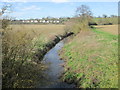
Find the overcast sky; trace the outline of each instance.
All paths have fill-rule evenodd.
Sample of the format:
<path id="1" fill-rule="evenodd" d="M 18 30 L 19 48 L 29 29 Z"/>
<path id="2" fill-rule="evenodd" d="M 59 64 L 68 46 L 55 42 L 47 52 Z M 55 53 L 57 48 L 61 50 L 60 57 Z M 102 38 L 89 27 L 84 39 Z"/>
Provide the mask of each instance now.
<path id="1" fill-rule="evenodd" d="M 102 16 L 104 14 L 109 15 L 107 16 L 114 15 L 118 15 L 118 2 L 66 2 L 69 0 L 51 0 L 51 2 L 11 2 L 11 3 L 13 6 L 13 12 L 9 15 L 18 19 L 24 19 L 35 18 L 33 19 L 38 18 L 40 18 L 49 16 L 54 17 L 71 17 L 75 15 L 75 11 L 77 7 L 83 4 L 89 6 L 92 12 L 93 12 L 93 16 Z M 0 8 L 2 6 L 3 2 L 1 2 L 0 4 Z"/>

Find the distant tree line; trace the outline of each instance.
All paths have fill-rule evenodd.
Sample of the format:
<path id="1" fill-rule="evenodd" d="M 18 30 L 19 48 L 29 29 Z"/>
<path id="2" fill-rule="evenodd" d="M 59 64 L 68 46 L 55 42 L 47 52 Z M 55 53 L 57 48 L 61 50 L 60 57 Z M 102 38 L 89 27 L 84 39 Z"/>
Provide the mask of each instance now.
<path id="1" fill-rule="evenodd" d="M 110 15 L 108 18 L 108 16 L 104 14 L 102 17 L 98 16 L 99 17 L 94 17 L 93 20 L 88 24 L 93 25 L 109 25 L 118 24 L 118 16 L 116 15 Z"/>

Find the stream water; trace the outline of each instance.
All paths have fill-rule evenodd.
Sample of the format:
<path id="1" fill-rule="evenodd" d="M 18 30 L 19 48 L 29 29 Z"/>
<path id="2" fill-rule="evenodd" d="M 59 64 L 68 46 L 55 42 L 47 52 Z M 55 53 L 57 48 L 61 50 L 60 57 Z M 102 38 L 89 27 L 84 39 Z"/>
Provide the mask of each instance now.
<path id="1" fill-rule="evenodd" d="M 59 57 L 58 51 L 63 47 L 65 40 L 65 39 L 61 41 L 57 44 L 56 45 L 55 47 L 54 47 L 45 55 L 43 60 L 44 64 L 45 64 L 49 67 L 48 68 L 44 73 L 45 77 L 44 81 L 42 81 L 42 84 L 37 87 L 42 88 L 75 88 L 75 85 L 73 84 L 68 84 L 64 82 L 61 81 L 59 77 L 60 77 L 60 76 L 64 70 L 64 67 L 60 66 L 65 62 L 62 60 L 60 60 L 60 55 Z"/>

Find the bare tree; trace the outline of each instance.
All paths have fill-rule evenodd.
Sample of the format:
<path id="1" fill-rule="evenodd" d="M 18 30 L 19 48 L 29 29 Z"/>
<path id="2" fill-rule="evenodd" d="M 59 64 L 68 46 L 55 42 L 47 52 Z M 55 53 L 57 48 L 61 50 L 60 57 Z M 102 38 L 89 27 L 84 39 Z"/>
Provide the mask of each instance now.
<path id="1" fill-rule="evenodd" d="M 107 18 L 107 15 L 103 14 L 103 18 Z"/>
<path id="2" fill-rule="evenodd" d="M 8 3 L 7 3 L 3 5 L 0 12 L 0 17 L 1 17 L 6 13 L 12 12 L 11 11 L 11 7 L 12 5 Z M 1 18 L 0 23 L 1 23 L 0 27 L 2 27 L 2 29 L 6 29 L 7 28 L 9 24 L 10 18 L 7 17 L 9 16 L 3 16 L 5 17 Z"/>
<path id="3" fill-rule="evenodd" d="M 11 8 L 11 4 L 4 4 L 2 8 L 1 9 L 0 16 L 1 16 L 7 12 L 8 11 L 12 11 L 10 10 Z"/>
<path id="4" fill-rule="evenodd" d="M 92 13 L 89 7 L 85 5 L 81 5 L 81 6 L 77 8 L 76 12 L 76 16 L 79 17 L 92 17 Z"/>
<path id="5" fill-rule="evenodd" d="M 82 25 L 78 27 L 82 28 L 80 29 L 83 30 L 89 30 L 89 25 L 91 24 L 89 24 L 92 20 L 92 13 L 89 7 L 85 5 L 83 5 L 79 6 L 76 10 L 76 14 L 77 18 L 75 19 L 80 23 L 77 25 Z"/>
<path id="6" fill-rule="evenodd" d="M 83 24 L 83 27 L 88 27 L 89 24 L 92 20 L 92 13 L 89 7 L 85 5 L 83 5 L 79 6 L 76 10 L 76 15 L 80 23 Z"/>

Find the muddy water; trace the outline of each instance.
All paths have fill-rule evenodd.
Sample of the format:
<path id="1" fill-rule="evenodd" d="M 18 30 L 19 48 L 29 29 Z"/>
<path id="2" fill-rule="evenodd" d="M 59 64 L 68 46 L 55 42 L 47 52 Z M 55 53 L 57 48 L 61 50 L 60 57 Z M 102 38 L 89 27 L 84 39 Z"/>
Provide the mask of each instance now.
<path id="1" fill-rule="evenodd" d="M 37 87 L 42 88 L 75 88 L 75 85 L 73 84 L 68 84 L 64 82 L 61 81 L 59 77 L 60 77 L 60 76 L 64 70 L 64 69 L 61 65 L 65 62 L 62 60 L 60 60 L 60 55 L 59 57 L 58 51 L 63 47 L 65 40 L 60 41 L 57 45 L 56 43 L 56 46 L 49 51 L 44 57 L 43 61 L 48 67 L 48 69 L 44 72 L 45 78 L 43 82 L 42 80 L 42 84 Z"/>

